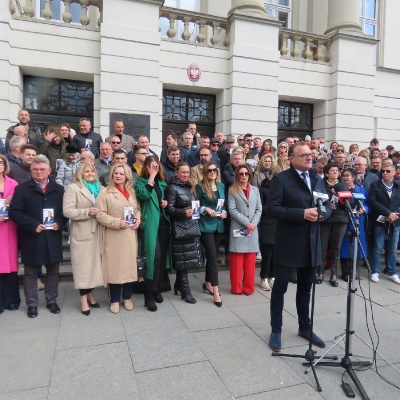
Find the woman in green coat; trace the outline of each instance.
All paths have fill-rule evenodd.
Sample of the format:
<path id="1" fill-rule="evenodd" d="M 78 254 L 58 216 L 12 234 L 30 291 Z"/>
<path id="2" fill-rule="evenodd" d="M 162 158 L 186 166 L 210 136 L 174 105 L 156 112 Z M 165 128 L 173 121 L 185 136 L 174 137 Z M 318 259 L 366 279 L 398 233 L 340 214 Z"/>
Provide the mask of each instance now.
<path id="1" fill-rule="evenodd" d="M 158 158 L 154 156 L 148 156 L 145 161 L 140 176 L 136 180 L 136 194 L 141 204 L 142 226 L 143 231 L 142 246 L 144 246 L 146 258 L 145 299 L 145 305 L 149 311 L 156 311 L 157 307 L 156 303 L 162 303 L 163 299 L 160 288 L 170 290 L 169 276 L 167 270 L 171 270 L 170 231 L 170 222 L 165 210 L 167 203 L 164 199 L 164 192 L 167 186 L 164 178 L 164 174 Z"/>
<path id="2" fill-rule="evenodd" d="M 223 184 L 216 181 L 218 177 L 218 168 L 216 164 L 212 162 L 207 162 L 203 168 L 203 179 L 195 186 L 196 197 L 200 202 L 200 219 L 199 224 L 201 235 L 201 240 L 205 250 L 207 260 L 205 282 L 203 285 L 203 291 L 209 292 L 214 298 L 214 304 L 219 307 L 223 305 L 219 294 L 218 285 L 218 263 L 217 265 L 218 251 L 223 237 L 224 229 L 224 224 L 223 219 L 225 219 L 227 214 L 225 210 L 225 188 Z"/>

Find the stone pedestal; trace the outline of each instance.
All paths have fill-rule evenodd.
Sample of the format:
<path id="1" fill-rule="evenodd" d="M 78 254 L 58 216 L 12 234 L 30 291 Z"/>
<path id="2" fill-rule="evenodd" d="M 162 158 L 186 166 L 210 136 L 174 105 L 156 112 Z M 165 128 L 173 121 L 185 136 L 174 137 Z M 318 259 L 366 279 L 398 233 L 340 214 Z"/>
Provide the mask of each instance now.
<path id="1" fill-rule="evenodd" d="M 361 32 L 361 27 L 359 23 L 360 0 L 328 0 L 328 25 L 327 29 L 324 34 L 327 34 L 339 30 L 351 30 Z"/>
<path id="2" fill-rule="evenodd" d="M 228 14 L 230 14 L 235 11 L 238 12 L 244 12 L 250 15 L 251 14 L 257 16 L 262 16 L 266 15 L 266 11 L 265 7 L 264 2 L 263 0 L 232 0 L 232 7 Z"/>

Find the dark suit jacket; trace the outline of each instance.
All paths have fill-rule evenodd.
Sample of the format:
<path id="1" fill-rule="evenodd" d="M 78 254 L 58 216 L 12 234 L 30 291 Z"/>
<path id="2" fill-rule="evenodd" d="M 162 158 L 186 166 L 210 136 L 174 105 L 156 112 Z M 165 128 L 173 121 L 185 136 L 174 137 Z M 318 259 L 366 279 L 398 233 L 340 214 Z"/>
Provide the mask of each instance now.
<path id="1" fill-rule="evenodd" d="M 314 267 L 319 266 L 322 262 L 321 245 L 321 241 L 318 223 L 308 221 L 304 219 L 304 209 L 315 206 L 312 193 L 294 168 L 290 167 L 291 168 L 278 174 L 272 180 L 267 201 L 267 213 L 269 217 L 277 220 L 277 225 L 274 252 L 274 263 L 282 266 L 299 268 L 306 267 Z M 324 185 L 322 180 L 313 169 L 309 169 L 312 190 L 317 192 L 326 193 Z M 330 207 L 326 202 L 325 206 L 327 211 L 325 218 L 329 218 L 331 211 Z"/>
<path id="2" fill-rule="evenodd" d="M 9 209 L 9 216 L 18 226 L 19 239 L 22 263 L 30 265 L 39 265 L 57 263 L 62 260 L 62 228 L 67 220 L 63 215 L 63 201 L 64 187 L 51 180 L 50 180 L 45 194 L 31 178 L 30 180 L 16 187 Z M 37 227 L 43 223 L 43 209 L 50 208 L 54 210 L 54 220 L 59 226 L 59 230 L 47 230 L 40 233 L 36 233 Z"/>
<path id="3" fill-rule="evenodd" d="M 53 224 L 54 222 L 54 218 L 52 217 L 46 217 L 44 221 L 45 226 L 47 224 Z"/>
<path id="4" fill-rule="evenodd" d="M 368 203 L 370 207 L 371 222 L 380 226 L 383 226 L 383 224 L 376 221 L 380 214 L 386 217 L 392 212 L 400 212 L 400 181 L 394 181 L 392 193 L 391 198 L 388 197 L 387 191 L 384 185 L 381 180 L 379 180 L 372 183 L 369 190 L 368 197 Z M 395 226 L 400 225 L 400 220 L 395 220 Z"/>

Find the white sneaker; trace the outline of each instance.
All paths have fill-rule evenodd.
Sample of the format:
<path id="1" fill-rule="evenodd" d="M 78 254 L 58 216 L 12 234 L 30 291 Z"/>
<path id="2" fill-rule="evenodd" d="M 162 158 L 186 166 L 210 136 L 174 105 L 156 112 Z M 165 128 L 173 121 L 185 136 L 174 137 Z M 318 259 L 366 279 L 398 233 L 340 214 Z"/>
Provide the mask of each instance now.
<path id="1" fill-rule="evenodd" d="M 371 281 L 377 283 L 379 282 L 379 274 L 377 273 L 373 273 L 371 276 Z"/>
<path id="2" fill-rule="evenodd" d="M 389 276 L 390 281 L 391 280 L 395 283 L 400 285 L 400 279 L 398 275 L 397 274 L 393 274 L 395 275 Z"/>
<path id="3" fill-rule="evenodd" d="M 256 257 L 256 261 L 261 261 L 262 259 L 262 257 L 260 252 L 261 251 L 257 252 Z"/>
<path id="4" fill-rule="evenodd" d="M 38 280 L 38 291 L 44 290 L 45 286 L 43 283 L 39 278 Z"/>
<path id="5" fill-rule="evenodd" d="M 260 287 L 265 291 L 270 291 L 271 289 L 268 283 L 267 279 L 261 279 L 260 283 Z"/>

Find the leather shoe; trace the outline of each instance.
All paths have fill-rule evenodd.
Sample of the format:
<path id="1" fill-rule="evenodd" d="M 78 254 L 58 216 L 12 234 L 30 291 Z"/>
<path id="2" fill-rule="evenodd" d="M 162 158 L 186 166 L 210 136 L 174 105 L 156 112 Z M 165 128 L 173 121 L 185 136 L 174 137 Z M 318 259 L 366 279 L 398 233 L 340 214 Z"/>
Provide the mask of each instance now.
<path id="1" fill-rule="evenodd" d="M 276 333 L 272 332 L 270 336 L 269 342 L 269 346 L 273 352 L 280 352 L 281 348 L 281 333 Z"/>
<path id="2" fill-rule="evenodd" d="M 313 332 L 312 333 L 311 340 L 312 344 L 316 346 L 321 348 L 325 348 L 326 346 L 325 342 L 321 339 Z M 305 331 L 299 330 L 298 333 L 299 336 L 307 340 L 308 342 L 310 335 L 310 331 Z"/>
<path id="3" fill-rule="evenodd" d="M 61 310 L 60 309 L 56 302 L 54 302 L 52 303 L 47 305 L 47 307 L 53 315 L 54 314 L 59 314 Z"/>
<path id="4" fill-rule="evenodd" d="M 28 306 L 28 310 L 27 315 L 29 318 L 34 318 L 38 316 L 37 306 Z"/>

